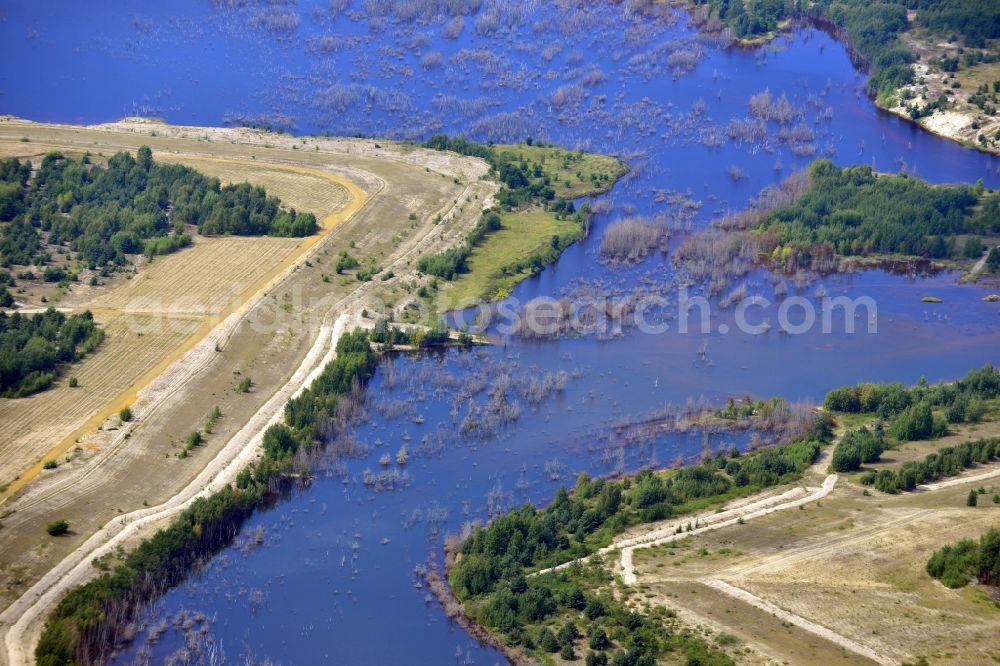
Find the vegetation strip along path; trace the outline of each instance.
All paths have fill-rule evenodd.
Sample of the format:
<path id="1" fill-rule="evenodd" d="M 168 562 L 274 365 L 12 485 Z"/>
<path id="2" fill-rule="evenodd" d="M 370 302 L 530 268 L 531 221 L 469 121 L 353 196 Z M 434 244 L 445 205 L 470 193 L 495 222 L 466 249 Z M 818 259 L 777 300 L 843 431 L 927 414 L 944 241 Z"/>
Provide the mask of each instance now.
<path id="1" fill-rule="evenodd" d="M 695 517 L 699 523 L 705 520 L 708 524 L 684 532 L 683 526 L 692 522 L 691 516 L 680 517 L 669 523 L 661 523 L 641 535 L 618 540 L 591 555 L 538 571 L 528 576 L 538 576 L 566 569 L 586 562 L 595 557 L 618 552 L 618 559 L 614 567 L 625 585 L 632 587 L 637 586 L 638 580 L 633 561 L 634 550 L 654 547 L 726 527 L 730 527 L 758 517 L 820 501 L 832 492 L 839 478 L 838 474 L 829 474 L 820 487 L 809 490 L 804 487 L 797 487 L 775 496 L 766 496 L 702 518 Z M 697 581 L 724 594 L 744 602 L 854 653 L 880 664 L 891 665 L 897 662 L 884 654 L 782 608 L 728 582 L 715 578 L 704 578 Z M 965 475 L 945 481 L 918 486 L 920 490 L 931 492 L 963 484 L 974 483 L 1000 475 L 1000 466 L 972 475 Z"/>

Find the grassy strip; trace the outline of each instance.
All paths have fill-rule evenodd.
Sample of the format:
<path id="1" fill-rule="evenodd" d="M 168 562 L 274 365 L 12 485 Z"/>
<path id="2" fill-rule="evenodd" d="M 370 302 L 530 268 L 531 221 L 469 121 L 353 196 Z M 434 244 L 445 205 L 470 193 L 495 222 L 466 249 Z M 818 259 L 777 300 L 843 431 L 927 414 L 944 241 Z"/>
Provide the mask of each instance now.
<path id="1" fill-rule="evenodd" d="M 328 423 L 340 399 L 368 380 L 374 371 L 376 360 L 367 332 L 360 329 L 342 336 L 337 345 L 337 355 L 310 387 L 286 405 L 286 425 L 274 425 L 264 433 L 262 457 L 240 471 L 235 483 L 206 498 L 199 498 L 170 525 L 142 543 L 112 570 L 71 591 L 60 603 L 49 618 L 35 653 L 39 666 L 55 666 L 101 662 L 114 650 L 122 629 L 144 603 L 183 579 L 195 564 L 227 543 L 256 508 L 273 499 L 287 486 L 294 470 L 296 454 L 321 445 L 317 428 L 320 423 Z"/>
<path id="2" fill-rule="evenodd" d="M 492 146 L 440 135 L 432 137 L 424 145 L 435 150 L 447 150 L 484 159 L 490 164 L 490 174 L 504 184 L 495 197 L 498 203 L 495 210 L 484 211 L 481 221 L 462 245 L 434 255 L 422 257 L 418 265 L 420 271 L 451 281 L 473 274 L 438 304 L 443 309 L 481 298 L 504 298 L 515 284 L 555 261 L 565 248 L 584 237 L 589 229 L 591 213 L 587 203 L 578 210 L 571 200 L 605 192 L 628 170 L 625 165 L 612 157 L 533 144 Z"/>
<path id="3" fill-rule="evenodd" d="M 466 262 L 467 272 L 455 275 L 452 288 L 441 294 L 441 310 L 450 310 L 481 298 L 502 299 L 509 295 L 516 284 L 539 271 L 542 267 L 555 261 L 561 251 L 579 240 L 583 234 L 581 227 L 572 220 L 558 217 L 548 211 L 533 209 L 501 214 L 501 228 L 491 234 L 478 246 L 473 249 Z"/>

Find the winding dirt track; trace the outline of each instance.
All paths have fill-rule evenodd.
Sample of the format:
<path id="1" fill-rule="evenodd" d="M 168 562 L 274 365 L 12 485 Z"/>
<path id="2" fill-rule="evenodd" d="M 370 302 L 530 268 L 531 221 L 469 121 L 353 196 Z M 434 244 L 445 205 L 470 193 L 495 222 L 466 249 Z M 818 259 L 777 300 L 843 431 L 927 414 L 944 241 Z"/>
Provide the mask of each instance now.
<path id="1" fill-rule="evenodd" d="M 698 535 L 710 531 L 731 526 L 780 511 L 794 508 L 823 499 L 832 491 L 838 479 L 835 473 L 826 477 L 820 487 L 811 490 L 801 487 L 795 488 L 775 497 L 770 497 L 707 517 L 708 524 L 685 532 L 676 532 L 681 523 L 654 531 L 648 534 L 612 545 L 622 550 L 619 565 L 623 582 L 627 585 L 634 586 L 637 580 L 633 563 L 633 554 L 636 549 L 652 547 Z"/>

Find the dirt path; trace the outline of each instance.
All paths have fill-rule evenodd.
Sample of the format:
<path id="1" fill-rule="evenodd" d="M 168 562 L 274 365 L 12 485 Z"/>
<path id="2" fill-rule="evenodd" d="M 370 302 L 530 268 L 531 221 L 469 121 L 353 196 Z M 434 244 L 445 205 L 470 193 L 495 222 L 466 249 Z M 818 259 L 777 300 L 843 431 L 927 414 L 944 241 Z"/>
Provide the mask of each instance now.
<path id="1" fill-rule="evenodd" d="M 783 609 L 754 595 L 749 592 L 718 579 L 704 579 L 699 582 L 730 596 L 745 602 L 770 614 L 840 646 L 852 652 L 887 666 L 896 665 L 896 661 L 868 647 Z"/>
<path id="2" fill-rule="evenodd" d="M 818 488 L 797 487 L 775 495 L 746 500 L 737 505 L 731 504 L 721 512 L 675 520 L 659 524 L 639 534 L 619 539 L 594 554 L 604 555 L 619 552 L 614 568 L 625 585 L 634 586 L 639 583 L 633 556 L 636 549 L 653 547 L 742 523 L 761 517 L 821 500 L 832 492 L 838 481 L 837 474 L 829 474 Z M 840 633 L 780 607 L 730 582 L 714 577 L 693 579 L 733 598 L 751 605 L 781 620 L 832 643 L 852 653 L 880 664 L 896 664 L 897 660 Z M 837 541 L 814 545 L 807 549 L 785 553 L 766 562 L 772 569 L 776 561 L 785 561 L 791 567 L 798 558 L 814 556 L 817 552 L 841 549 L 845 546 Z M 962 484 L 974 483 L 1000 475 L 1000 466 L 980 473 L 920 487 L 924 491 L 934 491 Z M 852 541 L 886 529 L 885 523 L 859 533 L 853 533 L 847 538 Z M 931 510 L 923 510 L 914 514 L 897 518 L 892 523 L 912 522 Z M 536 575 L 563 569 L 574 564 L 571 562 L 540 571 Z M 738 578 L 753 569 L 753 565 L 745 569 L 732 572 Z M 817 472 L 825 463 L 825 456 L 812 468 Z"/>
<path id="3" fill-rule="evenodd" d="M 970 271 L 969 275 L 974 277 L 984 269 L 986 261 L 989 255 L 989 249 L 983 255 L 974 265 Z"/>
<path id="4" fill-rule="evenodd" d="M 632 587 L 638 583 L 633 560 L 633 552 L 639 548 L 647 548 L 683 539 L 717 529 L 743 523 L 749 520 L 818 501 L 826 497 L 834 488 L 838 479 L 837 474 L 830 474 L 824 480 L 821 486 L 813 489 L 795 488 L 774 497 L 768 497 L 735 509 L 731 509 L 718 514 L 710 524 L 689 531 L 664 534 L 664 527 L 624 543 L 617 568 L 624 583 Z M 760 609 L 848 650 L 881 664 L 895 664 L 893 660 L 872 649 L 813 622 L 789 612 L 746 591 L 719 579 L 700 579 L 699 582 Z"/>
<path id="5" fill-rule="evenodd" d="M 565 569 L 578 562 L 584 562 L 598 555 L 605 555 L 620 551 L 619 560 L 615 568 L 621 575 L 624 583 L 631 586 L 637 583 L 632 558 L 635 549 L 652 547 L 729 526 L 778 511 L 796 507 L 823 498 L 831 492 L 837 480 L 837 475 L 828 475 L 820 487 L 811 490 L 804 487 L 797 487 L 776 495 L 749 501 L 741 500 L 720 512 L 692 516 L 662 524 L 637 536 L 619 539 L 589 556 L 538 571 L 535 576 Z M 687 531 L 683 527 L 693 524 L 699 526 Z"/>
<path id="6" fill-rule="evenodd" d="M 1000 465 L 991 469 L 969 476 L 961 476 L 948 480 L 917 486 L 918 490 L 934 491 L 952 487 L 959 485 L 981 481 L 1000 476 Z"/>
<path id="7" fill-rule="evenodd" d="M 633 554 L 636 549 L 652 547 L 698 535 L 710 531 L 742 523 L 752 519 L 789 509 L 820 500 L 828 495 L 833 489 L 838 479 L 837 475 L 831 474 L 826 477 L 819 488 L 809 489 L 801 487 L 795 488 L 775 497 L 770 497 L 733 509 L 716 514 L 708 518 L 710 524 L 687 531 L 677 532 L 683 523 L 678 522 L 669 533 L 664 534 L 664 528 L 622 543 L 612 544 L 616 548 L 621 548 L 621 555 L 618 566 L 624 583 L 632 587 L 637 581 L 633 560 Z"/>
<path id="8" fill-rule="evenodd" d="M 771 556 L 762 562 L 753 562 L 727 571 L 723 580 L 716 574 L 684 581 L 701 583 L 735 599 L 749 604 L 781 620 L 833 643 L 846 650 L 880 664 L 896 664 L 899 660 L 876 649 L 770 602 L 739 586 L 739 582 L 759 570 L 792 569 L 820 557 L 834 553 L 847 552 L 870 539 L 891 529 L 917 522 L 933 513 L 935 509 L 921 509 L 835 538 Z M 622 548 L 620 558 L 615 568 L 626 585 L 634 586 L 639 582 L 633 561 L 633 553 L 638 548 L 649 547 L 682 539 L 741 522 L 731 517 L 732 509 L 721 514 L 713 523 L 689 531 L 669 535 L 669 526 L 661 527 L 614 545 Z M 744 521 L 822 499 L 832 491 L 837 480 L 837 475 L 828 475 L 822 487 L 804 495 L 805 489 L 796 488 L 776 496 L 754 501 L 739 510 Z M 960 477 L 937 483 L 919 486 L 919 491 L 932 492 L 964 484 L 971 484 L 1000 476 L 1000 466 L 976 474 Z M 656 579 L 665 584 L 669 579 Z"/>

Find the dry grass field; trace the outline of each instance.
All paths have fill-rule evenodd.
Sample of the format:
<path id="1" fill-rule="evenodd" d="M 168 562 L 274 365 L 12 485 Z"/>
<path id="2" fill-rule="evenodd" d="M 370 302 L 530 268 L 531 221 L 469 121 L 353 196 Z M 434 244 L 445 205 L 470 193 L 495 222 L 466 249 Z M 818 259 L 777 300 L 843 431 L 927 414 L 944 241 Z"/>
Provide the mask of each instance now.
<path id="1" fill-rule="evenodd" d="M 347 189 L 341 184 L 324 175 L 293 168 L 289 165 L 277 164 L 257 164 L 243 160 L 227 162 L 217 159 L 200 159 L 195 156 L 160 153 L 155 157 L 160 161 L 178 163 L 191 167 L 207 175 L 217 178 L 224 184 L 247 182 L 264 187 L 269 193 L 279 197 L 286 207 L 313 213 L 319 221 L 327 214 L 341 209 L 347 204 L 349 197 Z"/>
<path id="2" fill-rule="evenodd" d="M 51 389 L 26 398 L 0 400 L 0 458 L 3 462 L 2 486 L 9 488 L 18 477 L 25 479 L 25 470 L 31 470 L 44 459 L 62 461 L 65 451 L 49 452 L 71 432 L 96 429 L 112 414 L 118 411 L 112 401 L 156 368 L 203 325 L 199 319 L 177 318 L 165 320 L 155 315 L 126 315 L 111 313 L 98 313 L 95 317 L 106 333 L 105 342 L 100 350 L 77 365 Z M 69 388 L 68 377 L 76 377 L 80 384 L 75 388 Z M 67 448 L 72 456 L 73 443 L 71 439 Z"/>
<path id="3" fill-rule="evenodd" d="M 96 310 L 113 310 L 123 312 L 156 312 L 168 315 L 215 315 L 230 308 L 231 304 L 244 302 L 252 290 L 291 258 L 297 257 L 301 239 L 236 237 L 204 238 L 198 237 L 190 248 L 156 259 L 132 277 L 80 306 Z"/>
<path id="4" fill-rule="evenodd" d="M 927 575 L 924 568 L 930 554 L 943 545 L 968 537 L 977 537 L 989 527 L 1000 525 L 1000 505 L 984 502 L 974 509 L 964 506 L 970 485 L 891 496 L 872 491 L 866 496 L 861 487 L 842 479 L 832 494 L 818 503 L 694 537 L 677 544 L 635 551 L 640 596 L 682 608 L 717 629 L 732 634 L 771 658 L 792 663 L 833 663 L 847 655 L 861 661 L 830 641 L 815 635 L 805 636 L 802 629 L 704 584 L 719 579 L 842 637 L 869 647 L 896 664 L 924 656 L 933 664 L 992 663 L 1000 658 L 1000 606 L 977 587 L 951 591 Z M 993 477 L 993 487 L 1000 488 L 1000 477 Z"/>

